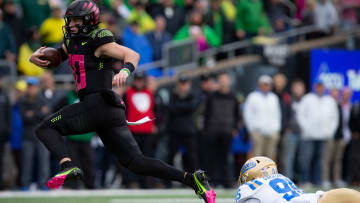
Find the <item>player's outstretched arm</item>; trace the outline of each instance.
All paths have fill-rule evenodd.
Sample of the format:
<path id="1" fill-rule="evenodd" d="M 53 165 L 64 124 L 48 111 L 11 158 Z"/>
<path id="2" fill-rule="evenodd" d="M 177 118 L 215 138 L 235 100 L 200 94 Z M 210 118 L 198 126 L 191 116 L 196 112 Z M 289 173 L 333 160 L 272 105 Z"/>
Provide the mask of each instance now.
<path id="1" fill-rule="evenodd" d="M 42 53 L 42 50 L 46 48 L 46 47 L 42 46 L 44 47 L 41 47 L 34 52 L 30 57 L 29 61 L 36 65 L 41 67 L 46 68 L 50 63 L 49 61 L 40 59 L 40 58 L 44 56 L 44 53 Z"/>
<path id="2" fill-rule="evenodd" d="M 107 43 L 97 48 L 95 52 L 95 56 L 100 57 L 109 57 L 121 60 L 124 60 L 124 66 L 120 71 L 119 73 L 114 76 L 113 83 L 117 86 L 125 84 L 127 78 L 130 74 L 131 72 L 135 70 L 140 59 L 140 58 L 139 54 L 134 51 L 133 50 L 126 47 L 120 45 L 114 42 L 110 42 L 112 43 Z"/>

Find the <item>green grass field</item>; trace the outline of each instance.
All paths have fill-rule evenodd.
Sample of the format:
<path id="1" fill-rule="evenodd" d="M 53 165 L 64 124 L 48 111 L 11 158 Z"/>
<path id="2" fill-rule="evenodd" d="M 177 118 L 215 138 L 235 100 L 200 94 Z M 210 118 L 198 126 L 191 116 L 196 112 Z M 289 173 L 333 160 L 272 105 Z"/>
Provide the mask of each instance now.
<path id="1" fill-rule="evenodd" d="M 172 189 L 168 190 L 61 190 L 46 192 L 0 192 L 0 203 L 202 203 L 203 201 L 196 196 L 192 190 L 180 189 Z M 217 190 L 217 203 L 233 203 L 236 191 L 234 190 Z"/>
<path id="2" fill-rule="evenodd" d="M 0 192 L 0 203 L 203 203 L 203 201 L 194 194 L 193 190 L 187 189 L 168 189 L 146 190 L 130 190 L 120 189 L 116 190 L 112 189 L 110 190 L 56 190 L 44 192 L 40 191 L 24 192 Z M 216 203 L 234 203 L 234 199 L 236 195 L 236 189 L 230 189 L 226 190 L 222 189 L 215 189 L 217 196 Z M 312 188 L 305 191 L 310 193 L 322 189 L 318 188 Z"/>

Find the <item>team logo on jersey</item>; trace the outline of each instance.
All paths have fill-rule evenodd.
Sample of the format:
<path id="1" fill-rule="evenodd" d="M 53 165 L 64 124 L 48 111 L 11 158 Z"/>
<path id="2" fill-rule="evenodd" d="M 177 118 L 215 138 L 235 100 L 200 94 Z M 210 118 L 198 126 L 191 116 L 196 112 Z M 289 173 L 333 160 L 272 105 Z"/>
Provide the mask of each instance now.
<path id="1" fill-rule="evenodd" d="M 133 94 L 132 101 L 135 107 L 140 113 L 144 113 L 148 111 L 151 106 L 151 100 L 148 94 L 142 92 L 138 92 Z"/>
<path id="2" fill-rule="evenodd" d="M 252 161 L 248 163 L 243 166 L 241 172 L 240 173 L 240 177 L 242 175 L 249 170 L 255 167 L 256 165 L 256 163 Z"/>

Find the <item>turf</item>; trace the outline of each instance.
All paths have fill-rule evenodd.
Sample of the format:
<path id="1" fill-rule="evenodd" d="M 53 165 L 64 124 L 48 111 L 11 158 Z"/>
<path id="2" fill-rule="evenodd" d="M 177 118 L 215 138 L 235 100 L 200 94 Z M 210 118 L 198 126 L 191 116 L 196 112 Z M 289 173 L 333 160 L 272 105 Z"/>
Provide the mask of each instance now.
<path id="1" fill-rule="evenodd" d="M 0 202 L 3 203 L 178 203 L 202 203 L 203 201 L 196 196 L 191 190 L 87 190 L 75 191 L 57 190 L 59 191 L 43 192 L 6 192 L 0 193 Z M 234 202 L 235 190 L 217 190 L 217 203 L 227 203 Z"/>

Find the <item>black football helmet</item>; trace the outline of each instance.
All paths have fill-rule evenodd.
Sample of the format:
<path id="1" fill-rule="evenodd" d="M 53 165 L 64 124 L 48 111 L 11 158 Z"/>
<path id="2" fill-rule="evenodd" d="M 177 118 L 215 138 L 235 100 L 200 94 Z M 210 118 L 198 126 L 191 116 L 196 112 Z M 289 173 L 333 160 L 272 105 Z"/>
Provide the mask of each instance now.
<path id="1" fill-rule="evenodd" d="M 65 26 L 63 27 L 64 37 L 67 38 L 79 37 L 84 36 L 88 36 L 92 31 L 98 27 L 100 16 L 100 11 L 96 3 L 90 0 L 77 0 L 75 1 L 74 1 L 69 5 L 67 9 L 64 17 L 65 21 Z M 79 31 L 78 33 L 71 33 L 70 26 L 69 26 L 71 17 L 72 18 L 79 18 L 83 20 L 83 25 L 75 25 L 78 27 Z"/>

